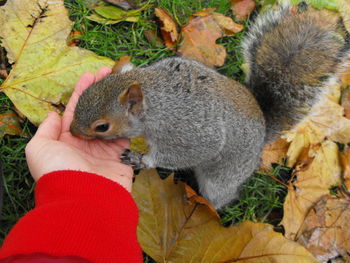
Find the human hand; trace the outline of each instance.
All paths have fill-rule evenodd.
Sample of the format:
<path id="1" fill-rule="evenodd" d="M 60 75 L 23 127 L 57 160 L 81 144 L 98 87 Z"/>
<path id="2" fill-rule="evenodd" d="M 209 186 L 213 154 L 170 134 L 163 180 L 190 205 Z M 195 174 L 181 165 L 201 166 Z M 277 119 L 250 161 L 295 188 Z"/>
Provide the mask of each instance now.
<path id="1" fill-rule="evenodd" d="M 125 139 L 119 139 L 112 141 L 105 141 L 98 139 L 87 140 L 72 136 L 69 130 L 70 125 L 73 119 L 74 111 L 76 105 L 79 97 L 86 88 L 110 74 L 112 69 L 104 67 L 97 73 L 96 77 L 91 73 L 84 74 L 79 80 L 67 106 L 62 119 L 56 112 L 50 112 L 45 120 L 39 127 L 35 135 L 28 144 L 26 148 L 26 156 L 29 169 L 35 181 L 39 180 L 41 176 L 52 171 L 63 170 L 79 170 L 98 174 L 116 182 L 120 184 L 130 192 L 132 187 L 133 169 L 129 166 L 121 163 L 119 157 L 121 153 L 125 151 L 125 148 L 129 147 L 129 141 Z"/>

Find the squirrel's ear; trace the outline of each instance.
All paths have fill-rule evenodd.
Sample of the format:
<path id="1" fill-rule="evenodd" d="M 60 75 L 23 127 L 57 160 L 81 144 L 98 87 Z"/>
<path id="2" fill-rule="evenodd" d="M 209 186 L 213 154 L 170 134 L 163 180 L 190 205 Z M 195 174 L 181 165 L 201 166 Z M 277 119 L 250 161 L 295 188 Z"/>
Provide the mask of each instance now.
<path id="1" fill-rule="evenodd" d="M 143 94 L 141 86 L 138 82 L 134 82 L 130 87 L 125 90 L 119 95 L 118 99 L 121 104 L 127 104 L 128 108 L 128 111 L 134 114 L 141 112 L 143 108 Z"/>

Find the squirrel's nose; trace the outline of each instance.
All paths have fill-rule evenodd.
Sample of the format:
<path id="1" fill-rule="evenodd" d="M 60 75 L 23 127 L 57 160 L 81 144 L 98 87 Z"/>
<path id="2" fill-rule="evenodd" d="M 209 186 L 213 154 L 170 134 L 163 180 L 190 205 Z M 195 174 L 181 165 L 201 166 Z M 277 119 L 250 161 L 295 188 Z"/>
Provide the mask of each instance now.
<path id="1" fill-rule="evenodd" d="M 84 133 L 83 133 L 81 129 L 77 127 L 74 123 L 74 121 L 73 121 L 70 126 L 70 133 L 74 136 L 81 138 L 88 139 L 94 139 L 90 136 L 88 136 Z"/>

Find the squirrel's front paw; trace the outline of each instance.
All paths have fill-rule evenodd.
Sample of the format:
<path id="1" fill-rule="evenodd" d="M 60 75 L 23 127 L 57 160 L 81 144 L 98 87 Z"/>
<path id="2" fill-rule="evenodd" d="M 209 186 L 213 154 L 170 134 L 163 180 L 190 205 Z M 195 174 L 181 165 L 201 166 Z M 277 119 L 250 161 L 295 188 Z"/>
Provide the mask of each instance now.
<path id="1" fill-rule="evenodd" d="M 122 163 L 129 165 L 131 165 L 134 170 L 136 170 L 145 169 L 146 167 L 142 160 L 143 155 L 132 151 L 128 149 L 126 151 L 122 153 L 120 158 L 121 158 Z"/>

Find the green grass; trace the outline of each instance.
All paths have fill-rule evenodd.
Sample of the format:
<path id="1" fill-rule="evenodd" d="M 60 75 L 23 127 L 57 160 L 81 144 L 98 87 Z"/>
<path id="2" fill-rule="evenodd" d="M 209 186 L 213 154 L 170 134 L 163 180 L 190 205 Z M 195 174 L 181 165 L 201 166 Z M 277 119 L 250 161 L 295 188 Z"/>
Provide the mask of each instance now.
<path id="1" fill-rule="evenodd" d="M 27 120 L 22 124 L 24 132 L 28 134 L 28 138 L 12 136 L 6 136 L 0 140 L 0 156 L 3 167 L 3 174 L 0 179 L 4 184 L 4 204 L 1 216 L 0 241 L 2 240 L 9 230 L 18 220 L 22 216 L 30 209 L 33 207 L 33 180 L 30 175 L 28 169 L 25 159 L 24 149 L 32 134 L 33 127 Z M 0 93 L 0 113 L 12 106 L 12 105 L 8 98 L 2 93 Z"/>
<path id="2" fill-rule="evenodd" d="M 175 55 L 175 53 L 165 48 L 160 48 L 149 43 L 144 36 L 144 31 L 150 29 L 159 30 L 154 17 L 153 7 L 162 7 L 167 9 L 173 15 L 180 25 L 187 23 L 190 15 L 194 12 L 211 7 L 216 8 L 217 12 L 227 15 L 231 15 L 230 7 L 227 0 L 198 1 L 176 0 L 150 0 L 154 6 L 142 13 L 141 20 L 137 23 L 122 22 L 113 26 L 100 25 L 90 21 L 86 17 L 91 11 L 84 6 L 82 0 L 66 0 L 65 4 L 70 11 L 70 16 L 74 23 L 73 30 L 80 30 L 84 34 L 78 37 L 81 41 L 78 46 L 91 50 L 97 54 L 115 59 L 127 55 L 132 57 L 132 61 L 135 65 L 142 66 L 165 57 Z M 4 175 L 2 179 L 5 183 L 5 194 L 0 233 L 0 243 L 9 230 L 17 220 L 33 206 L 33 181 L 30 176 L 25 160 L 24 149 L 30 137 L 36 130 L 26 121 L 23 126 L 29 137 L 25 138 L 6 136 L 0 141 L 0 156 L 3 161 Z M 249 219 L 255 221 L 261 221 L 275 223 L 280 219 L 281 214 L 275 215 L 276 209 L 280 212 L 285 192 L 282 186 L 265 174 L 260 174 L 252 177 L 243 187 L 241 198 L 233 205 L 222 212 L 222 221 L 227 225 Z M 225 65 L 217 69 L 222 73 L 242 82 L 244 78 L 241 68 L 242 60 L 240 45 L 245 32 L 241 32 L 233 37 L 226 37 L 219 40 L 226 48 L 228 55 Z M 13 106 L 4 94 L 0 92 L 0 105 Z M 280 170 L 276 167 L 272 174 L 277 175 Z M 148 258 L 146 262 L 153 262 Z"/>

